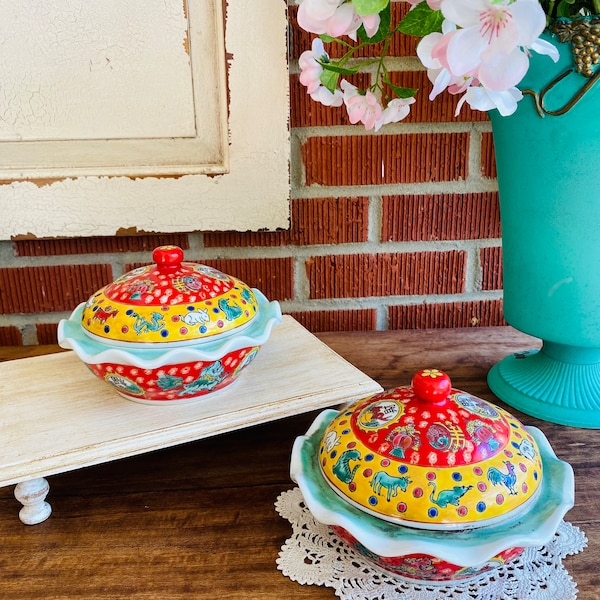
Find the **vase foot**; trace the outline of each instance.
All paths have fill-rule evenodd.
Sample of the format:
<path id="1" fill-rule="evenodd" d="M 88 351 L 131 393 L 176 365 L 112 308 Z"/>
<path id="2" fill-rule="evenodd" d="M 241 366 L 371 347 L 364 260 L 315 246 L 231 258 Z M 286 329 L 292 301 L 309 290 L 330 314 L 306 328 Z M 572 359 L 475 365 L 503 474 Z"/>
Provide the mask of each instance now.
<path id="1" fill-rule="evenodd" d="M 545 342 L 541 350 L 528 350 L 508 356 L 492 367 L 488 375 L 488 384 L 493 393 L 501 400 L 512 407 L 527 414 L 549 422 L 581 428 L 600 428 L 600 349 L 591 349 L 566 346 Z"/>

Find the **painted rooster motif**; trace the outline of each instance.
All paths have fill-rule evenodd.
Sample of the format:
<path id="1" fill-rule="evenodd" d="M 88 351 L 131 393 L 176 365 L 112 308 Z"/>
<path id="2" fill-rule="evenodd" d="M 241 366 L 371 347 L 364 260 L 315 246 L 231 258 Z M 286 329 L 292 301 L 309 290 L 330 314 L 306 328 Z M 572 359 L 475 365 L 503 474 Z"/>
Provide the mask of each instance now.
<path id="1" fill-rule="evenodd" d="M 517 479 L 514 465 L 509 461 L 503 461 L 507 469 L 507 474 L 494 467 L 490 467 L 487 472 L 487 479 L 494 485 L 504 485 L 508 490 L 510 495 L 517 495 L 516 483 Z"/>

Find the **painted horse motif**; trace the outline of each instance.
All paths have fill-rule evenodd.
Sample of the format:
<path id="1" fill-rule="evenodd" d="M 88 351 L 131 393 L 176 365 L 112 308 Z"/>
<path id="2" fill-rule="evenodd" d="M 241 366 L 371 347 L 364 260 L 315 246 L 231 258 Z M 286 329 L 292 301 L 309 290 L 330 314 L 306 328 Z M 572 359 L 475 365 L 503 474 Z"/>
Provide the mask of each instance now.
<path id="1" fill-rule="evenodd" d="M 352 483 L 355 473 L 359 466 L 359 463 L 350 468 L 350 462 L 353 461 L 361 460 L 360 454 L 355 448 L 344 452 L 340 455 L 336 463 L 333 467 L 332 470 L 336 477 L 346 484 Z"/>
<path id="2" fill-rule="evenodd" d="M 92 319 L 99 321 L 102 325 L 111 317 L 115 318 L 119 311 L 117 309 L 113 309 L 112 306 L 108 306 L 104 309 L 99 307 L 93 314 Z"/>
<path id="3" fill-rule="evenodd" d="M 388 503 L 392 497 L 396 497 L 398 494 L 398 490 L 405 492 L 411 480 L 406 476 L 395 477 L 388 474 L 384 471 L 378 471 L 373 477 L 370 484 L 374 492 L 381 495 L 382 488 L 386 488 L 387 492 L 386 498 Z"/>

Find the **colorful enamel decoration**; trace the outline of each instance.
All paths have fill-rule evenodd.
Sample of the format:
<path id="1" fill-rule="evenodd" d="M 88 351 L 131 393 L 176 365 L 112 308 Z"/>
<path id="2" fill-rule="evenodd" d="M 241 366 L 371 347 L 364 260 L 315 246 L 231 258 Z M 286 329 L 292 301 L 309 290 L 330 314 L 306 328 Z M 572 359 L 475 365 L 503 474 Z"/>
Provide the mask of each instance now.
<path id="1" fill-rule="evenodd" d="M 174 245 L 156 248 L 152 256 L 156 264 L 135 269 L 98 291 L 85 303 L 78 306 L 69 319 L 61 321 L 58 332 L 59 343 L 63 348 L 72 348 L 97 376 L 112 386 L 124 397 L 140 402 L 170 404 L 188 401 L 222 389 L 236 380 L 242 370 L 253 361 L 262 344 L 267 341 L 273 326 L 282 320 L 278 302 L 269 302 L 262 293 L 237 279 L 205 265 L 183 262 L 183 251 Z"/>
<path id="2" fill-rule="evenodd" d="M 90 334 L 111 342 L 144 343 L 191 343 L 217 335 L 227 334 L 247 326 L 257 315 L 258 304 L 255 294 L 246 284 L 211 267 L 183 261 L 183 251 L 177 246 L 165 246 L 154 249 L 153 257 L 155 264 L 138 268 L 122 276 L 93 295 L 85 305 L 82 315 L 82 327 Z"/>
<path id="3" fill-rule="evenodd" d="M 452 389 L 449 377 L 437 369 L 427 369 L 415 374 L 412 387 L 403 387 L 388 391 L 354 404 L 332 421 L 327 430 L 320 448 L 320 465 L 326 480 L 336 492 L 365 511 L 392 522 L 431 529 L 464 529 L 499 520 L 526 508 L 539 489 L 542 476 L 542 464 L 535 440 L 513 416 L 501 409 L 459 390 Z"/>
<path id="4" fill-rule="evenodd" d="M 557 458 L 541 430 L 524 426 L 504 409 L 452 387 L 449 377 L 439 370 L 427 369 L 415 374 L 412 386 L 393 389 L 361 400 L 339 412 L 332 410 L 321 412 L 305 435 L 296 439 L 292 452 L 290 475 L 299 486 L 310 512 L 317 520 L 332 527 L 336 534 L 374 565 L 398 577 L 431 584 L 467 580 L 484 575 L 520 555 L 525 547 L 544 545 L 552 538 L 565 514 L 574 505 L 574 478 L 571 466 Z"/>

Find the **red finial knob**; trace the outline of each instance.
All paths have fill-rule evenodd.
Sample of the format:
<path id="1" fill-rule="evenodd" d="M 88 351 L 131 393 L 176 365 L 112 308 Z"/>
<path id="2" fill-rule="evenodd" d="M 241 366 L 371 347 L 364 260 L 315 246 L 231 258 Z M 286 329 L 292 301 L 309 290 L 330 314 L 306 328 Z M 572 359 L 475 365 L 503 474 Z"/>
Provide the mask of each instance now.
<path id="1" fill-rule="evenodd" d="M 418 398 L 427 402 L 436 403 L 444 402 L 451 390 L 451 380 L 447 374 L 437 369 L 424 369 L 415 374 L 412 381 L 412 387 L 415 394 Z"/>
<path id="2" fill-rule="evenodd" d="M 153 252 L 152 258 L 159 268 L 160 271 L 169 272 L 176 270 L 180 265 L 183 260 L 184 256 L 183 250 L 180 247 L 172 245 L 158 246 Z"/>

